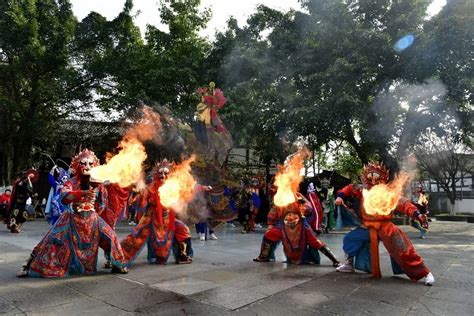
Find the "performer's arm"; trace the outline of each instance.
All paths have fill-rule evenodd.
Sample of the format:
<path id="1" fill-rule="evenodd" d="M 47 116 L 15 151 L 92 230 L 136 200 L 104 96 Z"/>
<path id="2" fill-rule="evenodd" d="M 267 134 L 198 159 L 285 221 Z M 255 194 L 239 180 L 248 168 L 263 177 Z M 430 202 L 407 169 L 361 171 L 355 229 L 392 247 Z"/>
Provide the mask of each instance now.
<path id="1" fill-rule="evenodd" d="M 205 186 L 200 184 L 196 184 L 196 190 L 200 192 L 208 192 L 212 190 L 212 187 L 210 186 Z"/>
<path id="2" fill-rule="evenodd" d="M 352 184 L 349 184 L 337 192 L 337 197 L 335 201 L 335 205 L 343 205 L 344 203 L 344 198 L 352 196 L 356 195 L 355 194 L 355 189 Z"/>
<path id="3" fill-rule="evenodd" d="M 408 199 L 404 197 L 403 197 L 398 201 L 397 210 L 400 212 L 407 215 L 416 220 L 420 222 L 420 223 L 423 227 L 427 226 L 427 223 L 425 223 L 425 218 L 421 212 L 418 209 L 415 204 L 414 204 Z"/>
<path id="4" fill-rule="evenodd" d="M 92 190 L 73 190 L 72 183 L 68 181 L 63 187 L 61 190 L 60 199 L 62 204 L 66 204 L 79 202 L 80 200 L 84 198 L 93 199 L 96 193 Z"/>

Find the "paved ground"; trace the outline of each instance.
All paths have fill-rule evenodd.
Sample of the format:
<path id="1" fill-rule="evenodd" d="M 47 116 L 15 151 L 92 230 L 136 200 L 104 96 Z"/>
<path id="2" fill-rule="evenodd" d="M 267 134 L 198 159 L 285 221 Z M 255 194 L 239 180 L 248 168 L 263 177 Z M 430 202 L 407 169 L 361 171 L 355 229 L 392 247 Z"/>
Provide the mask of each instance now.
<path id="1" fill-rule="evenodd" d="M 472 297 L 474 291 L 474 224 L 442 222 L 433 222 L 428 240 L 418 239 L 415 230 L 409 227 L 404 227 L 438 280 L 434 287 L 426 287 L 421 282 L 413 283 L 405 277 L 393 277 L 389 265 L 389 259 L 383 250 L 381 259 L 383 279 L 374 281 L 365 273 L 346 274 L 337 273 L 325 257 L 320 266 L 297 266 L 284 264 L 283 252 L 279 249 L 276 263 L 255 263 L 251 260 L 257 255 L 263 231 L 247 235 L 240 234 L 238 229 L 225 228 L 217 233 L 220 240 L 202 242 L 194 239 L 195 261 L 190 265 L 176 265 L 172 263 L 165 266 L 147 265 L 144 250 L 127 275 L 112 275 L 103 269 L 95 276 L 50 280 L 37 278 L 17 279 L 14 274 L 49 227 L 44 221 L 26 223 L 22 235 L 11 235 L 3 227 L 0 231 L 0 313 L 15 314 L 65 314 L 122 315 L 138 313 L 168 315 L 299 315 L 368 314 L 401 315 L 474 315 L 474 301 Z M 341 260 L 343 256 L 341 248 L 343 234 L 336 233 L 321 236 Z M 118 226 L 118 232 L 121 238 L 131 229 L 127 226 Z"/>

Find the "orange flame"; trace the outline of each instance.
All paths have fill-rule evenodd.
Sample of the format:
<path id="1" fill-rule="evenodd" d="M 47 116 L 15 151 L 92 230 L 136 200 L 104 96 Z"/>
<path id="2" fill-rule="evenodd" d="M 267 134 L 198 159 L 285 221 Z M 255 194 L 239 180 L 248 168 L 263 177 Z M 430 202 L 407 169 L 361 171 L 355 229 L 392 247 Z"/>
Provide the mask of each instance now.
<path id="1" fill-rule="evenodd" d="M 186 211 L 188 202 L 189 203 L 194 196 L 196 181 L 191 173 L 191 163 L 195 161 L 196 157 L 197 156 L 193 155 L 190 158 L 175 166 L 163 184 L 159 189 L 160 198 L 162 205 L 166 208 L 171 208 L 178 213 Z"/>
<path id="2" fill-rule="evenodd" d="M 427 205 L 428 203 L 428 199 L 426 195 L 422 193 L 420 193 L 418 200 L 418 204 L 423 205 Z"/>
<path id="3" fill-rule="evenodd" d="M 409 176 L 406 174 L 402 174 L 390 183 L 386 184 L 379 184 L 374 186 L 369 190 L 363 188 L 363 204 L 365 211 L 368 215 L 380 215 L 385 216 L 390 214 L 396 207 L 400 198 L 401 198 L 403 191 L 404 184 L 409 180 Z"/>
<path id="4" fill-rule="evenodd" d="M 113 183 L 117 183 L 120 187 L 126 187 L 139 181 L 142 175 L 142 163 L 147 157 L 144 146 L 139 140 L 126 138 L 120 142 L 119 148 L 121 148 L 117 154 L 109 159 L 106 164 L 95 167 L 90 172 L 91 178 L 100 182 L 107 180 Z"/>
<path id="5" fill-rule="evenodd" d="M 309 156 L 309 151 L 304 147 L 297 151 L 285 164 L 284 166 L 278 166 L 279 171 L 276 174 L 274 183 L 277 188 L 277 191 L 274 197 L 274 204 L 279 207 L 283 207 L 288 205 L 296 201 L 295 195 L 298 190 L 301 181 L 303 177 L 299 174 L 304 165 L 303 163 L 305 158 Z"/>
<path id="6" fill-rule="evenodd" d="M 106 160 L 106 164 L 91 169 L 91 179 L 99 182 L 108 181 L 113 183 L 117 183 L 122 187 L 126 187 L 132 184 L 137 184 L 138 189 L 143 189 L 145 186 L 143 167 L 143 163 L 147 157 L 145 150 L 142 142 L 152 139 L 159 143 L 161 140 L 161 134 L 162 126 L 159 114 L 153 112 L 150 107 L 145 106 L 142 110 L 142 116 L 139 122 L 134 124 L 127 130 L 125 135 L 118 145 L 119 150 L 118 154 L 114 155 L 107 152 Z"/>

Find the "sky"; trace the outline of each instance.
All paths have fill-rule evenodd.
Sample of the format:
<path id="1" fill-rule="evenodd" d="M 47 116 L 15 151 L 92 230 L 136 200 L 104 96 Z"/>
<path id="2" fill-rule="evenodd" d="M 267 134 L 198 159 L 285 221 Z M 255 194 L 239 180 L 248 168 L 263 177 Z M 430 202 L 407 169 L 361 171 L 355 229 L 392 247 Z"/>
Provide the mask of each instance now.
<path id="1" fill-rule="evenodd" d="M 208 24 L 206 29 L 201 32 L 201 35 L 206 36 L 213 37 L 216 31 L 225 28 L 227 19 L 232 16 L 236 18 L 240 26 L 244 25 L 247 19 L 255 10 L 258 4 L 263 4 L 271 8 L 287 11 L 293 8 L 297 10 L 301 8 L 297 0 L 241 0 L 237 1 L 221 0 L 201 0 L 201 9 L 210 8 L 212 11 L 212 17 Z M 74 13 L 80 21 L 92 11 L 96 11 L 110 20 L 116 17 L 122 9 L 125 0 L 104 0 L 100 1 L 94 0 L 71 0 Z M 151 24 L 160 28 L 159 14 L 158 10 L 159 6 L 159 0 L 133 0 L 134 8 L 132 14 L 140 13 L 135 18 L 135 22 L 140 28 L 143 35 L 147 24 Z"/>
<path id="2" fill-rule="evenodd" d="M 297 0 L 201 0 L 201 8 L 212 8 L 212 17 L 208 24 L 207 28 L 201 32 L 201 35 L 213 38 L 216 30 L 221 30 L 226 27 L 226 22 L 230 16 L 234 16 L 237 20 L 240 26 L 244 25 L 249 15 L 253 13 L 258 4 L 263 4 L 271 8 L 286 11 L 293 9 L 299 10 L 301 7 Z M 92 11 L 96 11 L 110 20 L 116 17 L 122 9 L 125 0 L 71 0 L 74 13 L 80 21 Z M 133 0 L 134 6 L 133 13 L 135 16 L 135 22 L 140 28 L 143 35 L 148 23 L 161 29 L 159 19 L 158 6 L 159 0 Z M 428 9 L 428 16 L 436 15 L 446 3 L 446 0 L 434 0 Z"/>

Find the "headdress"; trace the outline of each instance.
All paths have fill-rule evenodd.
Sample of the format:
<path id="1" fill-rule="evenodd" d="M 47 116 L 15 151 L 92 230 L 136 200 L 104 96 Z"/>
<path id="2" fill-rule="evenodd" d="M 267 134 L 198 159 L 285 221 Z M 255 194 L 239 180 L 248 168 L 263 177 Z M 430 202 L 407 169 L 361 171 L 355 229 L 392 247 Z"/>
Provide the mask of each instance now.
<path id="1" fill-rule="evenodd" d="M 387 183 L 389 178 L 389 170 L 382 164 L 375 162 L 370 162 L 369 164 L 365 165 L 361 175 L 361 179 L 362 183 L 366 185 L 368 184 L 372 184 L 375 179 L 376 184 L 377 183 Z"/>
<path id="2" fill-rule="evenodd" d="M 92 168 L 93 167 L 97 166 L 101 163 L 97 157 L 94 152 L 86 148 L 72 158 L 71 167 L 75 172 L 77 176 L 78 173 L 79 175 L 79 171 L 81 164 L 81 162 L 84 162 L 88 160 Z"/>

